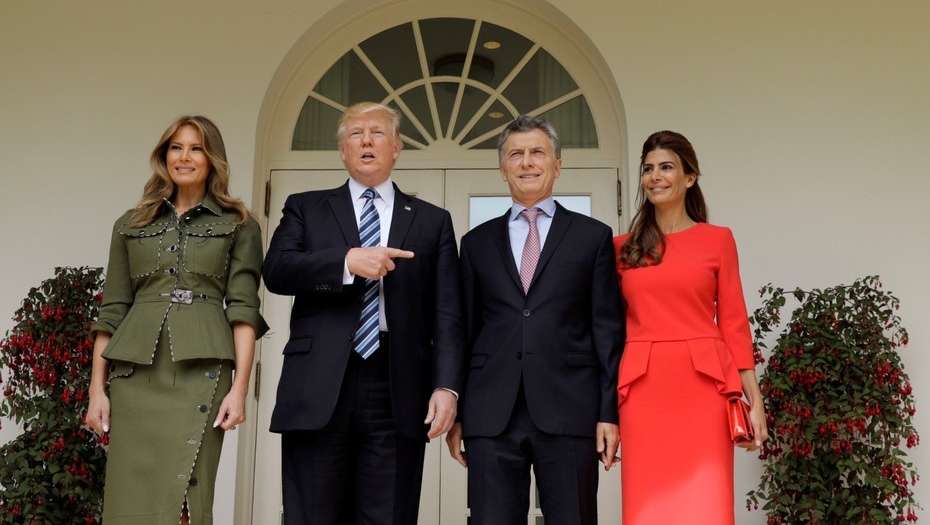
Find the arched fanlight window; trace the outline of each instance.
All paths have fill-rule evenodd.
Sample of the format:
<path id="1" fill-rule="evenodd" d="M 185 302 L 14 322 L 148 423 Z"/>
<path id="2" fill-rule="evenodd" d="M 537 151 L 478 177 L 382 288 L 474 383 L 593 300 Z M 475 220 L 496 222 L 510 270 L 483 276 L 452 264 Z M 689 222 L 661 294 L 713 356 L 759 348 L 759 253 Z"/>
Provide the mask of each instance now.
<path id="1" fill-rule="evenodd" d="M 467 149 L 495 149 L 498 132 L 513 118 L 522 113 L 544 116 L 555 125 L 565 148 L 598 148 L 598 139 L 590 109 L 582 91 L 562 65 L 539 45 L 508 29 L 483 21 L 458 18 L 429 18 L 398 25 L 373 36 L 355 46 L 328 69 L 311 91 L 300 113 L 291 144 L 291 150 L 335 150 L 337 145 L 334 129 L 344 108 L 359 101 L 380 101 L 399 110 L 403 117 L 401 132 L 407 147 L 422 150 L 439 141 L 449 141 Z"/>

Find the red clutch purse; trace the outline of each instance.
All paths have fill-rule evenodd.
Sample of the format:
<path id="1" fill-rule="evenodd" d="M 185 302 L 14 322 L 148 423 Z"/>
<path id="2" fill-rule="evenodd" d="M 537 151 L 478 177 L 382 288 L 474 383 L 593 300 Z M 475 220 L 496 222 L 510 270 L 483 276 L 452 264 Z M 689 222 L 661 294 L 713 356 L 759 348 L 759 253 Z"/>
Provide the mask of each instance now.
<path id="1" fill-rule="evenodd" d="M 754 438 L 754 432 L 749 415 L 750 405 L 740 397 L 732 397 L 728 399 L 727 408 L 730 435 L 732 440 L 735 444 L 753 440 Z"/>

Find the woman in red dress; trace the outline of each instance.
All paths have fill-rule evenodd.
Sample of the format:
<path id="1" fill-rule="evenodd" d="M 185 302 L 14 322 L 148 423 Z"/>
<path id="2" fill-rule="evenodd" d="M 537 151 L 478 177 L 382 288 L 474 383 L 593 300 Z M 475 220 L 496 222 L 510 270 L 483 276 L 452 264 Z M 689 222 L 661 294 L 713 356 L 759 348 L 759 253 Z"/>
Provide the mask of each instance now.
<path id="1" fill-rule="evenodd" d="M 700 173 L 694 148 L 683 135 L 663 130 L 648 137 L 642 149 L 640 203 L 630 233 L 615 238 L 622 294 L 627 304 L 627 338 L 618 378 L 620 430 L 623 525 L 722 525 L 734 523 L 733 478 L 733 443 L 730 437 L 726 408 L 727 398 L 746 394 L 751 404 L 750 417 L 756 438 L 739 446 L 756 451 L 767 437 L 763 404 L 755 373 L 751 337 L 739 273 L 735 241 L 729 228 L 707 224 L 705 203 L 698 182 Z"/>

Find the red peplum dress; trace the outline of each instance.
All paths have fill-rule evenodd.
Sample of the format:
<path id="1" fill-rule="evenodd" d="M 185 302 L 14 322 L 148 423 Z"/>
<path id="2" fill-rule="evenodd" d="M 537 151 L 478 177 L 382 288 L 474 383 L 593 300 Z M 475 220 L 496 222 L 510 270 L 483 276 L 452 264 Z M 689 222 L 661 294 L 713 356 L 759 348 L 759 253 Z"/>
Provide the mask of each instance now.
<path id="1" fill-rule="evenodd" d="M 728 396 L 742 394 L 739 370 L 755 368 L 751 337 L 739 274 L 736 245 L 730 229 L 703 223 L 666 236 L 666 250 L 661 264 L 633 269 L 617 268 L 621 279 L 621 292 L 627 304 L 627 338 L 618 378 L 623 525 L 722 525 L 734 523 L 733 475 L 733 445 L 730 439 L 725 405 Z M 614 238 L 617 254 L 628 235 Z"/>

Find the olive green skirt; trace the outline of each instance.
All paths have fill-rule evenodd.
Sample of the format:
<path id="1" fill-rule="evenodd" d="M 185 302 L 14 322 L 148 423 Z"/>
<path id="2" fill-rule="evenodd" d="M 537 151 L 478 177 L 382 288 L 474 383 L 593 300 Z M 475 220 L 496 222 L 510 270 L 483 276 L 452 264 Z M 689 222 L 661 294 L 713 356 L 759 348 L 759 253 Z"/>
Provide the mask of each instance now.
<path id="1" fill-rule="evenodd" d="M 222 429 L 212 427 L 222 400 L 231 387 L 232 365 L 230 361 L 202 359 L 173 362 L 169 345 L 170 335 L 162 333 L 151 366 L 113 361 L 110 374 L 111 426 L 104 495 L 103 525 L 177 525 L 186 500 L 191 525 L 212 524 L 214 487 L 224 433 Z"/>

